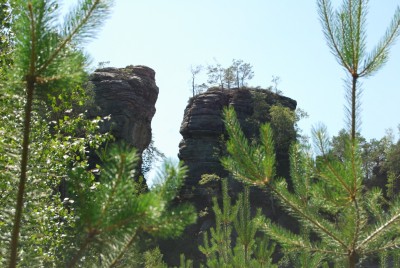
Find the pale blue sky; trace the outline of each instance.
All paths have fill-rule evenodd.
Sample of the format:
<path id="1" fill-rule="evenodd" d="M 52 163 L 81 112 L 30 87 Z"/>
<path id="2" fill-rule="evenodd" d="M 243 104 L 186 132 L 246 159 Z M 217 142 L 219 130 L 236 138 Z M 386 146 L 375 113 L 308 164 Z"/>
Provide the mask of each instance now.
<path id="1" fill-rule="evenodd" d="M 330 134 L 335 135 L 344 125 L 344 95 L 343 80 L 345 73 L 330 53 L 321 30 L 315 0 L 158 0 L 116 0 L 112 15 L 100 32 L 97 39 L 88 44 L 87 51 L 92 55 L 94 62 L 109 61 L 112 67 L 124 67 L 128 65 L 146 65 L 156 70 L 156 82 L 160 89 L 159 97 L 156 105 L 157 111 L 152 123 L 155 145 L 169 157 L 176 157 L 181 136 L 179 130 L 188 99 L 191 95 L 190 86 L 190 65 L 214 63 L 214 57 L 223 65 L 228 66 L 233 59 L 240 59 L 252 64 L 255 74 L 250 84 L 254 86 L 269 87 L 273 75 L 281 78 L 280 88 L 285 95 L 296 100 L 299 106 L 309 114 L 309 118 L 301 122 L 300 126 L 306 134 L 310 132 L 312 126 L 322 122 L 327 126 Z M 400 90 L 400 43 L 392 47 L 390 60 L 376 75 L 363 82 L 361 134 L 368 139 L 382 137 L 388 128 L 396 129 L 400 121 Z M 400 0 L 371 0 L 368 19 L 368 47 L 371 48 L 380 39 L 390 22 L 396 6 L 400 4 Z M 341 0 L 333 0 L 333 5 L 338 5 Z"/>

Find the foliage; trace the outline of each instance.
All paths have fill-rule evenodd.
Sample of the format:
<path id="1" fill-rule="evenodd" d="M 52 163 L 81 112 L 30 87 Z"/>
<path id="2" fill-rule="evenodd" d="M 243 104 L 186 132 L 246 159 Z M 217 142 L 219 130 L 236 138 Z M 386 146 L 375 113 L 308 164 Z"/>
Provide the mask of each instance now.
<path id="1" fill-rule="evenodd" d="M 98 62 L 97 70 L 98 69 L 102 69 L 108 67 L 109 67 L 110 61 L 100 61 L 102 62 Z"/>
<path id="2" fill-rule="evenodd" d="M 327 268 L 329 267 L 328 263 L 323 261 L 323 255 L 314 253 L 313 254 L 307 253 L 289 253 L 289 259 L 290 267 L 298 267 L 317 268 L 321 268 L 319 267 Z M 337 267 L 344 267 L 338 262 L 336 268 Z"/>
<path id="3" fill-rule="evenodd" d="M 297 134 L 296 133 L 295 125 L 299 119 L 296 117 L 296 113 L 287 107 L 279 105 L 275 105 L 270 108 L 269 112 L 271 117 L 270 123 L 272 127 L 275 139 L 274 141 L 280 148 L 284 148 L 286 152 L 291 144 L 296 138 Z"/>
<path id="4" fill-rule="evenodd" d="M 222 180 L 222 207 L 220 207 L 216 198 L 213 199 L 213 210 L 215 214 L 216 225 L 215 228 L 211 228 L 209 233 L 204 233 L 203 245 L 199 247 L 200 251 L 206 256 L 206 267 L 278 267 L 272 263 L 272 255 L 275 249 L 275 244 L 269 242 L 266 236 L 258 236 L 256 239 L 256 234 L 260 227 L 259 220 L 261 217 L 261 212 L 259 209 L 255 217 L 251 217 L 251 212 L 249 200 L 249 187 L 245 187 L 244 193 L 240 194 L 238 200 L 235 205 L 231 205 L 231 199 L 228 193 L 228 185 L 227 180 Z M 232 239 L 237 234 L 235 247 Z"/>
<path id="5" fill-rule="evenodd" d="M 366 187 L 378 187 L 384 190 L 385 197 L 390 198 L 394 197 L 399 190 L 399 181 L 400 171 L 398 166 L 399 160 L 400 144 L 398 140 L 396 144 L 393 135 L 389 130 L 388 133 L 382 138 L 378 140 L 376 139 L 372 139 L 368 141 L 359 134 L 357 136 L 359 143 L 361 157 L 364 175 L 363 174 Z M 341 130 L 338 135 L 333 137 L 331 143 L 330 153 L 342 160 L 343 160 L 344 151 L 349 134 L 345 130 Z"/>
<path id="6" fill-rule="evenodd" d="M 264 188 L 268 187 L 285 210 L 297 219 L 304 230 L 310 230 L 315 237 L 302 235 L 287 229 L 268 220 L 263 222 L 263 229 L 271 238 L 275 240 L 287 251 L 308 254 L 315 254 L 322 255 L 324 260 L 334 263 L 344 262 L 347 267 L 354 267 L 368 258 L 383 254 L 393 254 L 397 257 L 400 240 L 398 225 L 400 218 L 400 201 L 398 196 L 391 201 L 385 200 L 381 190 L 376 188 L 366 190 L 363 186 L 363 174 L 361 157 L 357 140 L 347 139 L 343 159 L 339 159 L 329 154 L 329 140 L 324 129 L 314 130 L 315 144 L 321 154 L 314 160 L 308 151 L 298 144 L 293 145 L 291 151 L 290 168 L 293 191 L 288 189 L 287 183 L 284 179 L 275 177 L 275 157 L 271 126 L 267 124 L 262 126 L 260 131 L 261 145 L 249 145 L 242 132 L 233 107 L 225 110 L 225 124 L 230 137 L 227 146 L 230 156 L 223 159 L 223 165 L 239 180 Z"/>
<path id="7" fill-rule="evenodd" d="M 236 71 L 238 71 L 239 70 L 234 68 L 236 67 L 233 65 L 225 69 L 224 70 L 224 77 L 225 83 L 228 89 L 232 88 L 232 85 L 234 85 L 234 83 L 238 81 L 236 75 Z"/>
<path id="8" fill-rule="evenodd" d="M 165 160 L 165 156 L 154 144 L 154 140 L 152 139 L 148 147 L 143 151 L 142 156 L 142 163 L 141 170 L 144 175 L 150 171 L 156 161 Z"/>
<path id="9" fill-rule="evenodd" d="M 257 133 L 260 124 L 267 121 L 270 121 L 274 132 L 275 142 L 276 146 L 279 151 L 287 151 L 291 143 L 296 140 L 305 140 L 306 138 L 302 136 L 302 132 L 297 123 L 302 119 L 308 117 L 308 114 L 303 110 L 299 108 L 293 110 L 288 107 L 284 106 L 277 100 L 272 102 L 266 98 L 275 98 L 275 95 L 265 94 L 264 90 L 255 89 L 252 93 L 252 101 L 253 111 L 252 115 L 248 118 L 246 120 L 249 124 L 245 126 L 246 130 L 250 129 L 252 130 L 248 132 Z"/>
<path id="10" fill-rule="evenodd" d="M 273 87 L 271 87 L 275 93 L 276 94 L 282 94 L 282 91 L 278 89 L 278 86 L 281 80 L 282 79 L 278 76 L 272 76 L 272 78 L 271 82 L 273 83 Z"/>
<path id="11" fill-rule="evenodd" d="M 11 55 L 13 39 L 13 34 L 11 31 L 12 16 L 11 11 L 8 0 L 0 0 L 0 58 L 0 79 L 5 79 L 4 74 L 6 69 L 10 68 L 11 64 Z"/>
<path id="12" fill-rule="evenodd" d="M 234 59 L 232 63 L 233 73 L 237 74 L 236 75 L 236 81 L 237 88 L 243 87 L 247 85 L 247 80 L 251 80 L 254 76 L 254 72 L 252 69 L 253 67 L 248 63 L 244 63 L 243 60 L 236 60 Z"/>
<path id="13" fill-rule="evenodd" d="M 225 84 L 225 77 L 224 79 L 225 74 L 225 70 L 220 63 L 216 63 L 216 65 L 208 65 L 207 68 L 207 72 L 208 78 L 207 82 L 210 84 L 217 85 L 221 88 L 223 89 Z"/>
<path id="14" fill-rule="evenodd" d="M 190 70 L 192 76 L 191 79 L 191 85 L 192 95 L 193 97 L 201 93 L 205 90 L 207 89 L 207 85 L 205 83 L 199 84 L 195 81 L 197 81 L 197 77 L 203 69 L 203 66 L 201 65 L 197 65 L 195 66 L 191 65 Z"/>
<path id="15" fill-rule="evenodd" d="M 131 267 L 133 261 L 139 257 L 126 254 L 130 248 L 140 241 L 139 237 L 145 233 L 162 237 L 173 237 L 179 235 L 185 226 L 194 222 L 196 218 L 190 205 L 183 205 L 171 207 L 170 205 L 185 177 L 186 169 L 181 166 L 176 168 L 169 163 L 165 163 L 163 176 L 165 179 L 164 183 L 153 188 L 152 191 L 144 192 L 144 188 L 141 184 L 134 181 L 134 169 L 137 159 L 136 151 L 122 146 L 112 148 L 107 159 L 102 160 L 105 164 L 100 174 L 99 180 L 83 187 L 81 180 L 74 180 L 73 199 L 77 201 L 75 210 L 80 219 L 76 222 L 77 236 L 72 241 L 77 241 L 71 258 L 68 267 L 72 267 L 81 260 L 97 267 L 103 266 L 112 267 L 117 264 Z M 81 177 L 82 169 L 76 169 L 74 176 Z M 79 189 L 90 189 L 89 193 Z"/>
<path id="16" fill-rule="evenodd" d="M 366 48 L 366 41 L 367 37 L 366 30 L 366 17 L 368 10 L 368 0 L 344 0 L 338 11 L 334 11 L 330 0 L 317 0 L 320 19 L 327 42 L 332 53 L 336 58 L 338 62 L 347 72 L 346 89 L 346 97 L 349 103 L 346 109 L 347 110 L 351 136 L 355 140 L 359 121 L 357 115 L 360 103 L 359 100 L 361 92 L 359 78 L 368 77 L 374 74 L 387 62 L 390 48 L 400 34 L 400 8 L 396 9 L 391 23 L 389 27 L 382 38 L 371 52 L 367 53 Z"/>
<path id="17" fill-rule="evenodd" d="M 278 151 L 288 151 L 289 148 L 292 142 L 296 140 L 301 141 L 307 140 L 307 137 L 302 135 L 302 130 L 299 128 L 298 123 L 300 120 L 308 117 L 308 115 L 305 111 L 300 108 L 296 108 L 294 111 L 287 107 L 285 107 L 279 104 L 271 106 L 269 110 L 271 127 L 272 127 L 276 145 Z"/>
<path id="18" fill-rule="evenodd" d="M 100 18 L 106 15 L 110 3 L 106 1 L 82 1 L 75 11 L 71 11 L 60 32 L 55 24 L 57 3 L 50 1 L 37 1 L 33 2 L 19 1 L 13 1 L 11 6 L 15 19 L 12 30 L 15 34 L 15 52 L 12 59 L 14 66 L 12 75 L 15 82 L 23 81 L 24 85 L 15 85 L 19 90 L 24 89 L 26 93 L 25 113 L 23 119 L 23 132 L 21 162 L 19 170 L 19 179 L 13 226 L 10 245 L 10 267 L 15 267 L 17 262 L 18 244 L 24 206 L 24 199 L 29 171 L 29 150 L 33 109 L 35 94 L 43 92 L 54 80 L 58 83 L 67 77 L 78 77 L 82 72 L 80 54 L 69 45 L 73 42 L 92 36 Z"/>
<path id="19" fill-rule="evenodd" d="M 208 81 L 207 82 L 211 85 L 217 85 L 224 90 L 225 86 L 228 89 L 232 88 L 234 85 L 238 88 L 244 87 L 247 85 L 247 81 L 252 79 L 254 75 L 253 67 L 248 63 L 244 63 L 243 60 L 237 60 L 233 59 L 232 65 L 225 69 L 220 63 L 216 63 L 216 65 L 208 65 L 207 68 Z"/>
<path id="20" fill-rule="evenodd" d="M 383 164 L 383 168 L 389 173 L 393 173 L 396 177 L 400 177 L 400 167 L 398 164 L 400 161 L 400 140 L 399 138 L 395 144 L 391 139 L 386 137 L 383 138 L 381 142 L 388 145 L 384 147 L 389 149 L 385 150 L 386 156 L 385 162 Z"/>
<path id="21" fill-rule="evenodd" d="M 183 255 L 185 254 L 181 254 L 180 257 L 180 263 L 179 268 L 193 268 L 193 261 L 189 259 L 185 259 L 187 258 Z"/>
<path id="22" fill-rule="evenodd" d="M 106 166 L 100 167 L 100 178 L 96 179 L 92 171 L 88 169 L 89 160 L 86 152 L 99 147 L 109 136 L 97 134 L 99 119 L 87 120 L 82 113 L 78 117 L 67 116 L 55 124 L 50 125 L 38 114 L 34 112 L 32 123 L 31 144 L 32 153 L 30 159 L 32 166 L 26 190 L 26 202 L 20 241 L 21 247 L 19 265 L 53 267 L 70 260 L 78 261 L 80 255 L 85 256 L 85 266 L 101 266 L 97 261 L 102 260 L 102 265 L 120 262 L 134 264 L 141 258 L 133 249 L 140 240 L 140 236 L 144 233 L 156 235 L 179 235 L 185 225 L 194 221 L 194 216 L 190 207 L 183 207 L 167 210 L 169 203 L 182 183 L 185 171 L 182 167 L 176 169 L 168 163 L 162 174 L 164 183 L 149 193 L 141 193 L 143 187 L 132 180 L 132 167 L 137 158 L 133 150 L 125 152 L 122 148 L 114 148 L 105 160 Z M 2 151 L 0 165 L 5 172 L 1 174 L 1 226 L 0 255 L 2 265 L 6 263 L 16 191 L 16 180 L 15 175 L 18 170 L 18 153 L 20 146 L 20 136 L 23 113 L 21 108 L 23 100 L 19 97 L 3 96 L 1 114 L 2 118 L 0 146 Z M 67 187 L 58 193 L 59 186 Z M 75 136 L 78 128 L 81 136 Z M 10 109 L 19 112 L 13 114 Z M 121 162 L 124 157 L 127 162 Z M 71 262 L 69 267 L 75 266 Z M 56 110 L 61 107 L 52 107 Z M 116 175 L 121 175 L 119 180 Z"/>
<path id="23" fill-rule="evenodd" d="M 25 266 L 36 264 L 50 267 L 57 264 L 57 259 L 64 248 L 71 233 L 69 229 L 75 225 L 75 215 L 73 207 L 74 200 L 66 197 L 63 191 L 58 192 L 59 187 L 69 181 L 71 168 L 87 168 L 89 160 L 86 151 L 98 149 L 101 144 L 110 139 L 109 135 L 101 135 L 97 133 L 99 122 L 103 119 L 97 118 L 90 120 L 86 119 L 84 114 L 68 115 L 49 125 L 52 111 L 65 108 L 64 102 L 45 109 L 46 105 L 39 100 L 35 107 L 41 107 L 41 114 L 33 111 L 32 118 L 32 131 L 30 137 L 30 146 L 31 152 L 25 199 L 23 222 L 20 241 L 21 249 L 19 256 L 21 260 L 20 265 Z M 0 230 L 2 235 L 0 243 L 1 252 L 0 256 L 1 262 L 5 266 L 9 247 L 13 213 L 15 206 L 15 197 L 17 193 L 18 176 L 19 168 L 23 121 L 23 112 L 24 98 L 18 95 L 2 94 L 0 113 L 1 121 L 0 130 L 1 134 L 0 143 L 1 152 L 0 165 L 2 172 L 0 176 L 1 202 L 0 212 L 2 216 Z M 94 181 L 94 175 L 88 170 L 82 178 L 87 181 Z M 79 128 L 79 137 L 75 132 Z M 74 94 L 69 93 L 73 100 Z M 85 97 L 81 94 L 80 99 Z"/>
<path id="24" fill-rule="evenodd" d="M 91 155 L 112 137 L 108 134 L 98 134 L 98 128 L 102 118 L 88 119 L 84 112 L 91 102 L 90 90 L 81 86 L 87 75 L 84 70 L 85 58 L 78 46 L 94 35 L 96 30 L 109 12 L 111 1 L 103 0 L 83 0 L 67 14 L 63 25 L 57 25 L 58 5 L 57 1 L 28 1 L 17 0 L 11 2 L 14 21 L 11 31 L 15 33 L 15 47 L 11 55 L 13 69 L 2 67 L 6 72 L 7 79 L 1 80 L 0 109 L 0 195 L 0 265 L 12 267 L 55 267 L 60 266 L 108 267 L 142 265 L 141 258 L 137 256 L 139 240 L 147 236 L 173 237 L 180 234 L 185 226 L 196 221 L 192 206 L 186 205 L 172 207 L 171 203 L 183 181 L 186 171 L 181 165 L 177 167 L 166 163 L 161 174 L 163 183 L 148 192 L 143 192 L 143 184 L 132 179 L 137 158 L 135 150 L 127 146 L 112 147 L 109 151 L 104 149 L 102 154 L 104 166 L 94 165 Z"/>
<path id="25" fill-rule="evenodd" d="M 145 261 L 145 266 L 143 267 L 150 268 L 167 268 L 167 265 L 163 262 L 162 258 L 163 256 L 159 249 L 160 248 L 155 248 L 144 253 Z"/>

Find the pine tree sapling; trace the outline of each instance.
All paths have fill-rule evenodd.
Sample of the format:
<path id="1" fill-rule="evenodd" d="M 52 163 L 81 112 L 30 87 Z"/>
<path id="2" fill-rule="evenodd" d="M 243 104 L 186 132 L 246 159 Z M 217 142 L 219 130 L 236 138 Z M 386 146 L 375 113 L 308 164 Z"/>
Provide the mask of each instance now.
<path id="1" fill-rule="evenodd" d="M 400 200 L 398 196 L 391 202 L 383 202 L 384 198 L 381 190 L 377 189 L 368 190 L 363 188 L 363 174 L 361 157 L 357 140 L 347 139 L 342 160 L 329 153 L 329 140 L 323 128 L 314 131 L 315 143 L 320 155 L 314 160 L 309 152 L 302 146 L 295 144 L 291 148 L 290 168 L 293 190 L 289 190 L 286 180 L 282 178 L 276 178 L 274 171 L 275 159 L 272 132 L 268 124 L 262 126 L 260 130 L 261 145 L 249 145 L 242 132 L 233 108 L 229 108 L 224 111 L 225 125 L 230 136 L 227 147 L 230 156 L 222 160 L 224 167 L 231 172 L 237 179 L 263 188 L 268 187 L 284 209 L 298 220 L 301 227 L 302 233 L 296 233 L 268 220 L 263 223 L 263 229 L 271 239 L 276 240 L 285 251 L 309 254 L 315 254 L 316 260 L 325 260 L 334 263 L 345 263 L 347 267 L 353 267 L 367 258 L 382 254 L 397 254 L 397 248 L 400 244 L 400 236 L 398 230 L 398 224 L 400 220 Z"/>
<path id="2" fill-rule="evenodd" d="M 222 182 L 222 208 L 215 197 L 213 200 L 213 210 L 215 214 L 216 225 L 215 228 L 211 228 L 209 233 L 205 232 L 203 238 L 203 245 L 199 247 L 200 251 L 206 256 L 206 267 L 278 267 L 273 263 L 272 256 L 275 250 L 275 244 L 270 242 L 266 236 L 260 236 L 256 238 L 256 233 L 260 228 L 261 211 L 257 211 L 257 213 L 253 218 L 251 215 L 249 196 L 249 187 L 245 187 L 244 193 L 239 194 L 239 197 L 235 205 L 232 205 L 231 199 L 228 193 L 228 183 L 225 178 Z M 236 237 L 235 247 L 233 241 L 233 237 Z"/>

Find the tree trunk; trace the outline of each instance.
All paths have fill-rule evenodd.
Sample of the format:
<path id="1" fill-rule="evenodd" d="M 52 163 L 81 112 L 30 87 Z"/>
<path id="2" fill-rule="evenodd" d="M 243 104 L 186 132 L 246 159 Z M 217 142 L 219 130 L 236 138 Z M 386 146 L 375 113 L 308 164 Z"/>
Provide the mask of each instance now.
<path id="1" fill-rule="evenodd" d="M 356 74 L 352 76 L 352 83 L 351 110 L 351 138 L 353 143 L 356 137 L 356 116 L 357 108 L 356 104 L 357 92 L 357 81 L 358 77 Z"/>
<path id="2" fill-rule="evenodd" d="M 352 251 L 354 252 L 350 252 L 349 257 L 348 255 L 349 261 L 349 268 L 354 268 L 356 267 L 357 257 L 356 252 Z"/>
<path id="3" fill-rule="evenodd" d="M 11 251 L 9 266 L 11 268 L 16 267 L 17 261 L 18 243 L 20 230 L 20 226 L 22 215 L 23 209 L 25 188 L 27 179 L 27 170 L 29 150 L 29 142 L 31 119 L 32 108 L 35 79 L 34 77 L 27 77 L 27 101 L 25 105 L 25 114 L 24 123 L 23 138 L 22 153 L 20 171 L 20 179 L 18 188 L 16 209 L 15 214 L 13 226 L 13 230 L 11 239 L 11 243 L 10 247 Z"/>

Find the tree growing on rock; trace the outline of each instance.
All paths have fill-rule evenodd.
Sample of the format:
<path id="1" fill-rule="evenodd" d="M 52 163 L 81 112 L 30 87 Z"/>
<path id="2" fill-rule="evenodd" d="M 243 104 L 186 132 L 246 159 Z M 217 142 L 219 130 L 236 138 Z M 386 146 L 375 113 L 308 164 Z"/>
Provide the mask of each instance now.
<path id="1" fill-rule="evenodd" d="M 236 80 L 235 79 L 235 70 L 232 65 L 224 70 L 224 76 L 225 84 L 226 84 L 228 89 L 231 89 L 234 84 Z"/>
<path id="2" fill-rule="evenodd" d="M 253 67 L 248 63 L 244 63 L 243 60 L 238 60 L 234 59 L 231 66 L 224 68 L 219 62 L 215 65 L 208 65 L 207 68 L 208 81 L 207 82 L 211 85 L 217 85 L 223 89 L 225 88 L 230 89 L 235 85 L 237 89 L 242 87 L 247 86 L 247 82 L 253 78 L 254 74 Z"/>
<path id="3" fill-rule="evenodd" d="M 208 65 L 207 68 L 207 72 L 208 78 L 207 82 L 211 85 L 218 85 L 223 90 L 226 84 L 225 76 L 226 74 L 225 70 L 220 63 L 216 63 L 216 65 Z"/>
<path id="4" fill-rule="evenodd" d="M 247 85 L 247 81 L 251 80 L 254 76 L 254 72 L 252 69 L 253 67 L 248 63 L 246 63 L 240 62 L 239 66 L 237 67 L 238 69 L 238 73 L 237 80 L 238 78 L 237 85 L 238 83 L 239 87 L 243 87 Z"/>
<path id="5" fill-rule="evenodd" d="M 204 68 L 202 65 L 194 65 L 196 66 L 191 65 L 190 67 L 191 77 L 191 83 L 192 95 L 193 97 L 198 94 L 202 93 L 207 87 L 205 84 L 205 83 L 200 84 L 196 83 L 198 76 L 200 73 Z"/>

